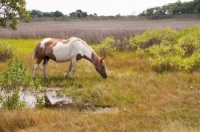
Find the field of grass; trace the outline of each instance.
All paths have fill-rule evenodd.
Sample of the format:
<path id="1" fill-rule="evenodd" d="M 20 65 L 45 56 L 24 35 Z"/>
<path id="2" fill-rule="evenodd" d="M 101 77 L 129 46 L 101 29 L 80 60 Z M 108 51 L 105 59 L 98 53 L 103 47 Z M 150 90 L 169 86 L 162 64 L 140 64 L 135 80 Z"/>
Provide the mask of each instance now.
<path id="1" fill-rule="evenodd" d="M 135 131 L 139 132 L 144 131 L 185 132 L 189 131 L 194 132 L 200 131 L 200 74 L 197 70 L 191 73 L 185 72 L 165 72 L 161 74 L 153 71 L 149 62 L 148 56 L 138 59 L 136 53 L 132 51 L 114 51 L 111 56 L 106 56 L 105 61 L 107 66 L 108 78 L 104 79 L 96 72 L 94 66 L 89 62 L 85 60 L 78 61 L 76 66 L 75 79 L 68 78 L 64 80 L 64 74 L 67 70 L 69 63 L 57 63 L 50 61 L 47 67 L 48 80 L 42 78 L 42 69 L 38 67 L 37 78 L 41 79 L 41 85 L 50 89 L 54 87 L 60 87 L 65 94 L 71 96 L 74 100 L 80 104 L 87 102 L 101 106 L 108 106 L 111 108 L 107 111 L 80 109 L 76 107 L 70 107 L 65 109 L 41 108 L 21 110 L 8 110 L 0 109 L 0 131 L 17 131 L 22 132 L 26 131 L 33 132 L 40 131 L 44 132 L 49 131 L 49 132 L 74 131 Z M 30 74 L 32 74 L 33 70 L 34 59 L 32 57 L 32 50 L 35 44 L 40 39 L 36 38 L 37 39 L 0 39 L 0 41 L 6 41 L 16 46 L 21 60 L 27 65 Z M 0 62 L 0 73 L 6 70 L 6 62 Z M 182 23 L 190 23 L 190 21 L 185 21 Z"/>
<path id="2" fill-rule="evenodd" d="M 92 21 L 76 22 L 54 21 L 35 22 L 27 23 L 19 23 L 19 26 L 17 31 L 7 30 L 0 30 L 0 38 L 26 38 L 24 39 L 31 38 L 37 38 L 35 39 L 49 37 L 63 38 L 67 39 L 71 37 L 77 37 L 81 38 L 87 42 L 91 44 L 98 44 L 104 39 L 109 36 L 113 36 L 116 40 L 120 39 L 121 41 L 124 37 L 128 39 L 128 38 L 141 33 L 144 31 L 149 28 L 169 27 L 173 29 L 182 29 L 190 25 L 200 25 L 198 20 L 190 20 L 186 21 L 182 20 L 152 20 L 154 21 L 149 20 L 143 21 L 140 20 L 136 21 Z"/>

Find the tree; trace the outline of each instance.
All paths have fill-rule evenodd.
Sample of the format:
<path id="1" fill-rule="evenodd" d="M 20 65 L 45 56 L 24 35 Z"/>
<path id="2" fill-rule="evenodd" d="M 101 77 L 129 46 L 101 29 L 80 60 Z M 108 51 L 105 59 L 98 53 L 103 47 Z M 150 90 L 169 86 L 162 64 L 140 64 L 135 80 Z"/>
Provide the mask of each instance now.
<path id="1" fill-rule="evenodd" d="M 82 12 L 82 17 L 87 17 L 88 16 L 87 12 Z"/>
<path id="2" fill-rule="evenodd" d="M 53 16 L 55 17 L 59 17 L 63 16 L 63 13 L 59 11 L 55 11 L 54 13 L 53 11 Z"/>
<path id="3" fill-rule="evenodd" d="M 30 16 L 37 17 L 42 17 L 43 15 L 43 13 L 41 11 L 37 10 L 33 10 L 30 12 Z"/>
<path id="4" fill-rule="evenodd" d="M 25 0 L 0 0 L 0 27 L 5 28 L 10 28 L 14 30 L 17 30 L 18 20 L 19 19 L 21 19 L 25 21 L 25 22 L 29 22 L 30 20 L 29 11 L 27 11 L 25 7 L 26 5 L 26 4 Z"/>
<path id="5" fill-rule="evenodd" d="M 43 17 L 53 17 L 55 15 L 51 12 L 43 12 Z"/>
<path id="6" fill-rule="evenodd" d="M 194 7 L 193 4 L 195 4 L 191 1 L 189 2 L 184 2 L 182 5 L 181 12 L 184 13 L 193 13 L 194 8 L 193 10 Z"/>
<path id="7" fill-rule="evenodd" d="M 71 17 L 75 17 L 76 16 L 76 12 L 72 12 L 69 14 Z"/>
<path id="8" fill-rule="evenodd" d="M 82 10 L 78 9 L 77 11 L 76 9 L 76 13 L 79 18 L 82 16 Z"/>
<path id="9" fill-rule="evenodd" d="M 83 12 L 83 11 L 79 9 L 77 10 L 75 11 L 77 12 L 71 12 L 69 15 L 72 17 L 76 17 L 80 18 L 83 17 L 87 17 L 88 16 L 87 12 Z"/>

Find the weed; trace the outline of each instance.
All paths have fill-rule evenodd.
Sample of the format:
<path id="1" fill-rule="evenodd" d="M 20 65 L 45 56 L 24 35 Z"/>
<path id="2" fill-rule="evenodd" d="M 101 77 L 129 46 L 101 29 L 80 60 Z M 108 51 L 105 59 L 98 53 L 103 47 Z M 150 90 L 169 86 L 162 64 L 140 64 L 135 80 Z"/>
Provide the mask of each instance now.
<path id="1" fill-rule="evenodd" d="M 1 101 L 1 102 L 4 109 L 21 109 L 26 108 L 26 103 L 22 101 L 22 103 L 19 99 L 19 90 L 15 90 L 12 95 L 8 96 L 8 98 L 4 101 L 5 100 Z"/>
<path id="2" fill-rule="evenodd" d="M 5 72 L 0 74 L 0 80 L 1 88 L 8 90 L 19 88 L 21 85 L 22 87 L 35 86 L 37 89 L 40 85 L 37 79 L 34 83 L 34 81 L 30 75 L 28 73 L 27 75 L 27 70 L 28 70 L 26 66 L 23 63 L 23 62 L 18 59 L 15 59 L 15 62 L 11 61 L 8 63 L 8 67 L 6 71 Z"/>
<path id="3" fill-rule="evenodd" d="M 16 48 L 14 46 L 10 45 L 6 42 L 0 42 L 0 61 L 5 61 L 12 58 L 14 55 L 16 51 Z"/>

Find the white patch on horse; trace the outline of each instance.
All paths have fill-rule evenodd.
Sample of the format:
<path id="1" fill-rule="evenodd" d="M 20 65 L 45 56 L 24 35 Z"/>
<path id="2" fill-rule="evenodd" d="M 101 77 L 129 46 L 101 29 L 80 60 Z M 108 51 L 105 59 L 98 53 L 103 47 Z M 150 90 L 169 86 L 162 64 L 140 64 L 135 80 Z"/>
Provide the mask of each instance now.
<path id="1" fill-rule="evenodd" d="M 44 49 L 46 42 L 47 42 L 53 38 L 45 38 L 41 43 L 40 47 Z"/>
<path id="2" fill-rule="evenodd" d="M 95 53 L 92 48 L 87 45 L 86 42 L 80 39 L 78 39 L 78 43 L 82 50 L 81 55 L 81 56 L 85 56 L 84 55 L 88 57 L 90 60 L 91 58 L 92 53 Z"/>
<path id="3" fill-rule="evenodd" d="M 58 42 L 53 48 L 53 53 L 56 59 L 56 61 L 61 62 L 65 62 L 71 60 L 71 56 L 72 46 L 70 43 L 66 44 L 61 43 L 63 42 Z"/>

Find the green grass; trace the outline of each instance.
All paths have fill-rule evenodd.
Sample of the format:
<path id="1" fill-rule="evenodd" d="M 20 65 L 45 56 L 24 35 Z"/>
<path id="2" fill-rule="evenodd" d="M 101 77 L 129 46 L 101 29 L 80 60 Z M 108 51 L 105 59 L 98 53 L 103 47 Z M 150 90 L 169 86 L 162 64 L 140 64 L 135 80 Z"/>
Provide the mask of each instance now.
<path id="1" fill-rule="evenodd" d="M 37 44 L 36 43 L 41 40 L 43 39 L 0 39 L 0 41 L 2 41 L 7 42 L 7 43 L 12 45 L 16 47 L 18 52 L 21 53 L 25 54 L 30 53 L 34 52 L 33 51 L 33 47 Z"/>
<path id="2" fill-rule="evenodd" d="M 108 78 L 104 79 L 96 72 L 94 66 L 89 62 L 85 60 L 78 61 L 76 66 L 75 79 L 68 78 L 64 80 L 64 74 L 67 70 L 69 63 L 57 63 L 50 61 L 47 67 L 47 72 L 49 79 L 42 79 L 42 69 L 38 67 L 37 78 L 41 80 L 42 87 L 48 87 L 49 89 L 53 87 L 62 87 L 62 92 L 70 96 L 79 103 L 88 102 L 99 105 L 106 106 L 111 106 L 111 110 L 103 113 L 95 111 L 90 111 L 84 110 L 80 111 L 72 108 L 62 110 L 54 109 L 47 109 L 21 110 L 14 110 L 10 111 L 6 110 L 0 110 L 0 131 L 73 131 L 155 131 L 175 131 L 200 131 L 200 113 L 199 109 L 200 95 L 200 74 L 198 71 L 190 73 L 184 72 L 168 72 L 160 74 L 154 72 L 151 67 L 147 57 L 140 59 L 138 59 L 135 52 L 129 51 L 125 52 L 113 52 L 112 56 L 105 57 L 108 73 Z M 5 40 L 10 43 L 16 45 L 22 55 L 21 58 L 28 67 L 30 75 L 32 74 L 34 61 L 31 54 L 33 48 L 37 40 L 32 40 L 27 39 L 23 40 Z M 1 64 L 6 66 L 6 62 Z"/>

